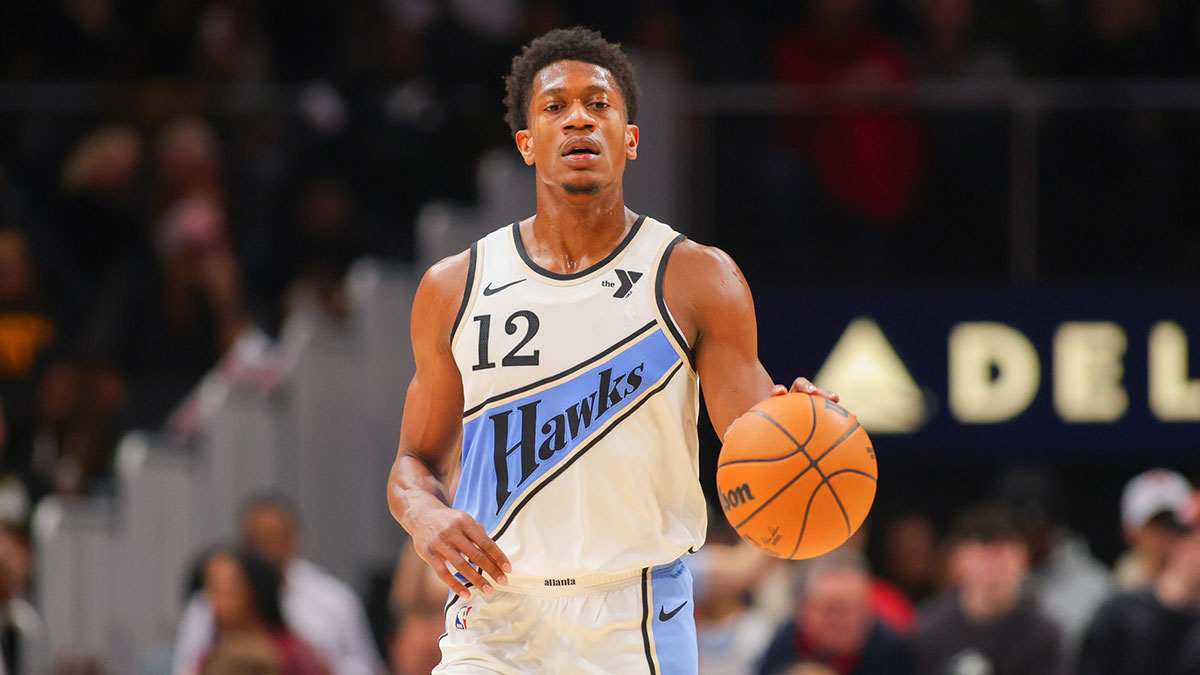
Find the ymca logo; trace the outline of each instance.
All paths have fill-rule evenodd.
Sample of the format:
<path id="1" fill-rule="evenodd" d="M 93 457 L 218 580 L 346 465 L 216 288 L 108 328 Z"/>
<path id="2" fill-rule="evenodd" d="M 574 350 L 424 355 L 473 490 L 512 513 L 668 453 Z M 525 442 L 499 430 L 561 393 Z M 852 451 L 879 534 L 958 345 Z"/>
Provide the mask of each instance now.
<path id="1" fill-rule="evenodd" d="M 496 476 L 496 512 L 500 513 L 511 494 L 508 457 L 514 453 L 519 453 L 521 475 L 515 482 L 514 488 L 529 479 L 541 463 L 551 460 L 556 454 L 595 425 L 605 413 L 636 392 L 642 384 L 645 361 L 625 372 L 614 375 L 612 367 L 599 371 L 597 387 L 583 398 L 548 418 L 538 414 L 543 398 L 536 399 L 519 406 L 514 410 L 505 410 L 489 416 L 493 434 L 494 467 Z M 515 411 L 519 419 L 520 436 L 516 444 L 508 447 L 510 420 Z"/>
<path id="2" fill-rule="evenodd" d="M 456 629 L 464 630 L 467 628 L 467 618 L 473 607 L 471 606 L 466 606 L 459 609 L 456 615 L 455 622 Z"/>
<path id="3" fill-rule="evenodd" d="M 616 288 L 612 297 L 617 298 L 627 298 L 632 292 L 633 285 L 644 275 L 640 272 L 617 269 L 615 271 L 618 279 L 619 285 L 609 280 L 602 280 L 601 285 L 606 288 Z"/>
<path id="4" fill-rule="evenodd" d="M 718 494 L 723 512 L 727 512 L 731 509 L 755 499 L 747 482 L 742 485 Z"/>

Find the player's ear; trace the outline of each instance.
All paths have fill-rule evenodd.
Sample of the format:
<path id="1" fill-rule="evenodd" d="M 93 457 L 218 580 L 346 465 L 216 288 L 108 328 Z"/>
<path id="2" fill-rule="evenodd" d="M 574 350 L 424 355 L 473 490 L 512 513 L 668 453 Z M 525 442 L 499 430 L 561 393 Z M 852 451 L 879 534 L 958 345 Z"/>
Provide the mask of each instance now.
<path id="1" fill-rule="evenodd" d="M 637 157 L 637 150 L 639 141 L 640 131 L 638 125 L 627 124 L 625 139 L 625 148 L 627 160 L 635 160 Z"/>
<path id="2" fill-rule="evenodd" d="M 528 129 L 524 129 L 517 132 L 515 136 L 515 142 L 518 150 L 522 156 L 525 163 L 530 166 L 534 165 L 534 155 L 533 138 Z"/>

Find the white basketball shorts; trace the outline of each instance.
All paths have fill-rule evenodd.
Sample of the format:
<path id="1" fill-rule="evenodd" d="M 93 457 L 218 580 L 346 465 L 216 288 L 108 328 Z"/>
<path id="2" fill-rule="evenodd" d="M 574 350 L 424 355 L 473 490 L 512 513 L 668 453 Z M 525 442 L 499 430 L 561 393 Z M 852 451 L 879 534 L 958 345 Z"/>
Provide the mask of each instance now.
<path id="1" fill-rule="evenodd" d="M 691 573 L 680 559 L 667 564 L 622 575 L 609 575 L 586 579 L 510 578 L 510 584 L 487 596 L 475 591 L 469 600 L 452 596 L 446 608 L 446 634 L 439 640 L 443 658 L 433 675 L 488 674 L 518 675 L 552 673 L 697 675 L 698 661 Z"/>

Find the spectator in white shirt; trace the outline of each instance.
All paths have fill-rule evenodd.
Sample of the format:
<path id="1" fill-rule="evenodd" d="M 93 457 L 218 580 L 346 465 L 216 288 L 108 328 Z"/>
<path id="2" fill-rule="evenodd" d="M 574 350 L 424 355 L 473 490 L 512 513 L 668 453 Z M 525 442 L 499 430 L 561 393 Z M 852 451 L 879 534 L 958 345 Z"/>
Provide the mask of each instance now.
<path id="1" fill-rule="evenodd" d="M 299 556 L 299 517 L 289 500 L 276 494 L 252 498 L 242 510 L 241 526 L 244 544 L 283 571 L 282 609 L 288 624 L 297 635 L 313 647 L 338 675 L 374 675 L 382 670 L 381 661 L 372 641 L 364 609 L 359 599 L 347 584 Z M 183 613 L 176 639 L 172 671 L 178 675 L 199 658 L 210 644 L 214 629 L 213 611 L 204 596 L 198 592 L 191 597 Z"/>

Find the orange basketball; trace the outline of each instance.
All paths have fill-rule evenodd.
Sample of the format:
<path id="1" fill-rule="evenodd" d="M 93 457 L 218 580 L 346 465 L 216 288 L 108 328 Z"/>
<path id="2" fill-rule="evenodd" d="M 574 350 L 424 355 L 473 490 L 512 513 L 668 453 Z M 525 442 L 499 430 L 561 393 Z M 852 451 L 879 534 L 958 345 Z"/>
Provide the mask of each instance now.
<path id="1" fill-rule="evenodd" d="M 809 394 L 791 393 L 762 401 L 738 419 L 727 434 L 718 462 L 716 480 L 722 508 L 727 518 L 742 537 L 769 554 L 782 558 L 805 559 L 825 554 L 842 544 L 859 528 L 869 512 L 876 493 L 877 465 L 872 443 L 855 416 L 834 402 Z"/>

